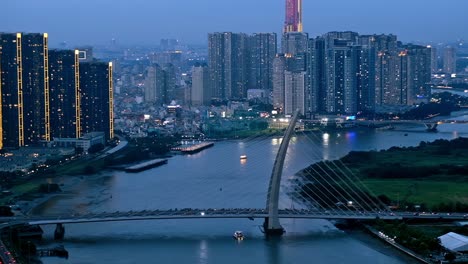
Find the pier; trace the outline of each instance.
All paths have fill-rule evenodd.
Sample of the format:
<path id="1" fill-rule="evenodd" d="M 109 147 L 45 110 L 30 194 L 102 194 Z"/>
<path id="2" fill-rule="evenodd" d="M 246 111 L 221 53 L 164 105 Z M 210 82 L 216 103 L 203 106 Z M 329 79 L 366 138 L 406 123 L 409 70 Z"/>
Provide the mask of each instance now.
<path id="1" fill-rule="evenodd" d="M 139 164 L 128 167 L 127 166 L 124 170 L 127 172 L 138 172 L 151 168 L 155 167 L 160 166 L 167 163 L 169 161 L 166 159 L 156 159 L 148 161 Z"/>
<path id="2" fill-rule="evenodd" d="M 172 148 L 173 151 L 179 151 L 184 154 L 193 154 L 205 149 L 213 146 L 215 144 L 212 142 L 203 142 L 203 143 L 192 145 L 187 146 L 183 146 Z"/>

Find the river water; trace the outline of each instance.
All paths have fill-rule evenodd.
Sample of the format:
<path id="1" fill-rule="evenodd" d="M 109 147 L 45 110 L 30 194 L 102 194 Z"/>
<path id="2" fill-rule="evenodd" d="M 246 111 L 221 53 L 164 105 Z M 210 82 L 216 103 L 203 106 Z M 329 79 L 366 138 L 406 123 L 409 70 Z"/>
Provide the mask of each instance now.
<path id="1" fill-rule="evenodd" d="M 279 240 L 266 240 L 260 230 L 261 220 L 235 219 L 203 219 L 199 220 L 164 220 L 66 225 L 65 240 L 59 243 L 52 241 L 54 226 L 44 227 L 45 237 L 40 247 L 50 247 L 63 244 L 70 254 L 70 259 L 43 258 L 43 263 L 201 263 L 332 263 L 370 263 L 393 264 L 412 263 L 410 259 L 372 240 L 368 241 L 338 230 L 330 222 L 323 220 L 280 220 L 287 233 Z M 193 155 L 171 157 L 166 165 L 138 173 L 127 173 L 119 171 L 107 171 L 99 174 L 68 179 L 64 194 L 49 201 L 40 208 L 40 214 L 63 214 L 93 212 L 102 212 L 180 208 L 265 208 L 267 187 L 273 164 L 281 138 L 259 138 L 252 140 L 215 142 L 215 146 Z M 432 141 L 439 138 L 452 139 L 461 136 L 468 137 L 468 124 L 444 124 L 434 133 L 425 132 L 423 126 L 406 126 L 384 131 L 359 128 L 342 131 L 299 134 L 292 139 L 289 147 L 284 169 L 280 207 L 300 206 L 294 205 L 286 192 L 296 172 L 312 163 L 324 159 L 337 159 L 352 150 L 377 150 L 397 146 L 415 146 L 421 141 Z M 247 237 L 240 244 L 230 237 L 235 230 L 242 230 Z M 239 155 L 248 155 L 248 160 L 240 160 Z"/>

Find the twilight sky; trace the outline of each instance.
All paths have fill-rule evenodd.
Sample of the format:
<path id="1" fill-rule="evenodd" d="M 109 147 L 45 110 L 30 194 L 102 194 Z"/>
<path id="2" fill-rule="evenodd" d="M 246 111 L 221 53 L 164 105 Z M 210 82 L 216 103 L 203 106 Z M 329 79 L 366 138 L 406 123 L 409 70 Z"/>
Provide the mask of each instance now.
<path id="1" fill-rule="evenodd" d="M 251 33 L 256 32 L 281 32 L 284 19 L 284 0 L 1 0 L 0 32 L 48 32 L 52 46 L 64 41 L 73 45 L 80 44 L 106 44 L 114 37 L 120 44 L 159 44 L 159 38 L 177 38 L 185 43 L 202 44 L 207 42 L 207 32 L 227 31 Z M 468 0 L 303 0 L 303 13 L 304 31 L 313 36 L 320 35 L 329 31 L 353 30 L 362 34 L 383 33 L 392 33 L 397 35 L 399 39 L 405 42 L 414 41 L 453 41 L 457 39 L 468 39 Z"/>

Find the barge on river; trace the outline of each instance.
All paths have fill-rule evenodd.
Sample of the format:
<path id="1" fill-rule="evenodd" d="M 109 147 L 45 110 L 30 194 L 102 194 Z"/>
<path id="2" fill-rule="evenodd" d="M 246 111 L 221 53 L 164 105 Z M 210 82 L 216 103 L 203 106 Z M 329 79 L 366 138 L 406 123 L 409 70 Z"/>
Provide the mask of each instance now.
<path id="1" fill-rule="evenodd" d="M 127 167 L 125 169 L 126 172 L 138 172 L 155 167 L 157 167 L 167 163 L 169 161 L 166 159 L 155 159 L 148 161 L 135 165 Z"/>

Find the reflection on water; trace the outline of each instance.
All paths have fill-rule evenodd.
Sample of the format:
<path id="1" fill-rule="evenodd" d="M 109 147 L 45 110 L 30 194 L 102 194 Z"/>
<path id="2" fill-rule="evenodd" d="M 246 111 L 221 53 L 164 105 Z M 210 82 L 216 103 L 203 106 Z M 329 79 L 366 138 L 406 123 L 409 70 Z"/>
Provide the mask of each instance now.
<path id="1" fill-rule="evenodd" d="M 382 253 L 371 244 L 364 244 L 336 230 L 327 220 L 281 220 L 288 233 L 279 241 L 265 240 L 259 229 L 263 219 L 252 221 L 245 219 L 198 220 L 178 220 L 66 225 L 66 234 L 63 243 L 70 253 L 69 260 L 43 258 L 43 263 L 240 263 L 305 263 L 309 262 L 338 264 L 343 263 L 396 264 L 411 263 L 407 260 L 391 253 Z M 78 181 L 66 198 L 56 199 L 44 205 L 44 213 L 68 213 L 74 209 L 82 212 L 131 211 L 178 208 L 264 208 L 270 175 L 281 139 L 277 138 L 261 138 L 244 142 L 238 141 L 216 142 L 215 146 L 194 155 L 172 157 L 164 166 L 133 174 L 118 171 L 89 176 Z M 419 127 L 409 127 L 404 130 L 380 131 L 360 129 L 339 132 L 300 134 L 290 144 L 283 174 L 282 188 L 290 185 L 297 171 L 317 161 L 338 158 L 353 150 L 367 150 L 388 148 L 395 145 L 412 146 L 418 145 L 420 141 L 432 141 L 439 138 L 449 139 L 468 135 L 468 125 L 460 126 L 446 124 L 439 126 L 439 133 L 426 133 Z M 45 227 L 44 248 L 56 245 L 52 239 L 53 227 Z M 293 206 L 290 197 L 282 189 L 280 197 L 280 207 L 287 208 Z M 247 238 L 239 244 L 232 240 L 232 233 L 236 230 L 243 230 Z M 239 161 L 239 157 L 245 153 L 249 160 Z"/>
<path id="2" fill-rule="evenodd" d="M 200 241 L 199 254 L 199 262 L 200 264 L 204 264 L 208 263 L 208 249 L 207 242 L 206 240 L 202 240 Z"/>

